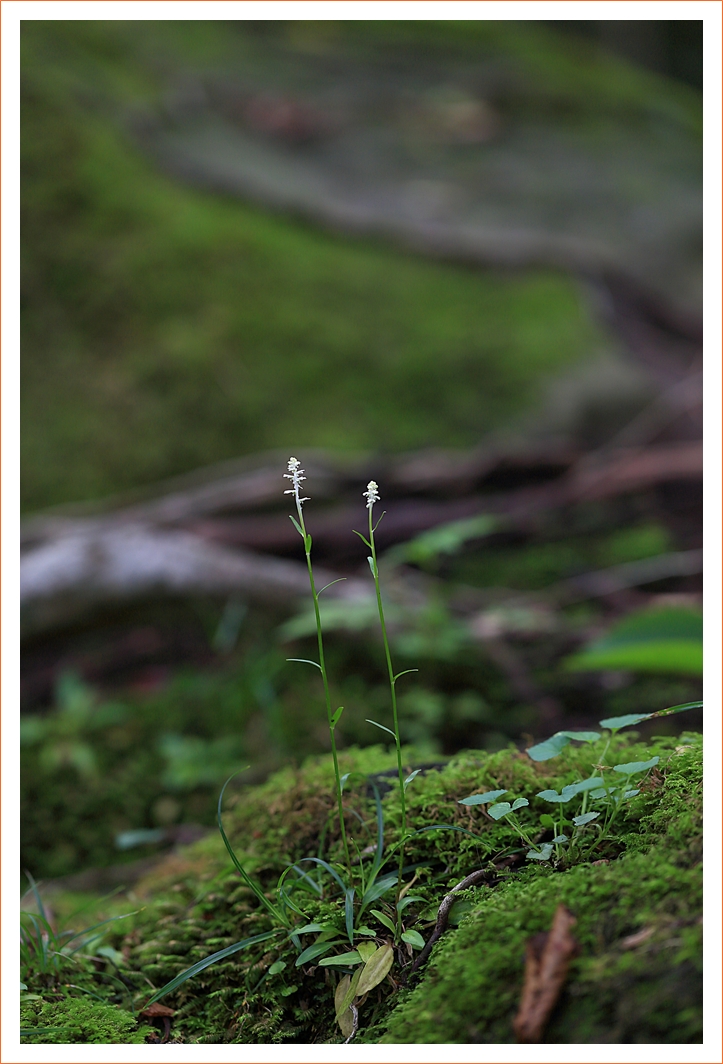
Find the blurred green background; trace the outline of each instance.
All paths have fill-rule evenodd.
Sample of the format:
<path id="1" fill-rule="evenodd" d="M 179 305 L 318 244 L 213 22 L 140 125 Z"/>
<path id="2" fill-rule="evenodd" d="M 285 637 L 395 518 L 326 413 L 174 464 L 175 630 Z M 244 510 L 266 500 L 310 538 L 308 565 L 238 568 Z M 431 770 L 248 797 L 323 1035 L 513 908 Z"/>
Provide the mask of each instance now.
<path id="1" fill-rule="evenodd" d="M 310 447 L 391 453 L 431 446 L 462 448 L 526 422 L 543 404 L 551 382 L 620 348 L 592 307 L 581 280 L 550 264 L 486 270 L 422 257 L 380 238 L 340 236 L 301 218 L 175 180 L 142 148 L 135 133 L 144 114 L 164 106 L 169 84 L 191 71 L 227 70 L 260 39 L 313 55 L 346 48 L 383 58 L 474 63 L 478 57 L 511 64 L 526 87 L 507 99 L 509 113 L 555 125 L 584 140 L 617 129 L 663 129 L 672 146 L 699 142 L 702 115 L 696 27 L 671 22 L 641 41 L 633 63 L 605 48 L 633 48 L 601 23 L 459 22 L 165 22 L 28 20 L 22 30 L 22 510 L 27 514 L 60 504 L 90 502 L 219 461 L 270 449 L 301 455 Z M 279 615 L 253 610 L 241 618 L 228 652 L 213 656 L 225 603 L 189 603 L 159 623 L 191 630 L 209 651 L 207 664 L 165 671 L 129 686 L 95 692 L 71 667 L 58 669 L 52 706 L 32 706 L 23 726 L 23 863 L 37 875 L 61 875 L 154 851 L 154 842 L 121 853 L 118 833 L 190 822 L 211 825 L 217 788 L 233 768 L 251 763 L 257 778 L 280 761 L 324 749 L 327 738 L 314 678 L 295 672 L 278 640 Z M 429 758 L 465 745 L 496 747 L 537 727 L 537 717 L 478 648 L 455 642 L 454 625 L 442 600 L 437 613 L 420 619 L 419 674 L 401 698 L 404 738 Z M 547 541 L 471 549 L 437 570 L 443 581 L 528 590 L 546 586 L 586 567 L 632 561 L 676 548 L 675 537 L 659 519 L 615 514 L 591 528 L 561 529 Z M 643 712 L 698 697 L 698 679 L 631 673 L 609 688 L 559 669 L 565 639 L 530 652 L 535 676 L 573 711 L 582 699 L 590 713 Z M 384 673 L 377 646 L 360 638 L 329 641 L 336 696 L 347 705 L 342 742 L 368 744 L 378 739 L 364 718 L 385 712 Z M 568 611 L 581 624 L 596 618 L 594 606 Z"/>

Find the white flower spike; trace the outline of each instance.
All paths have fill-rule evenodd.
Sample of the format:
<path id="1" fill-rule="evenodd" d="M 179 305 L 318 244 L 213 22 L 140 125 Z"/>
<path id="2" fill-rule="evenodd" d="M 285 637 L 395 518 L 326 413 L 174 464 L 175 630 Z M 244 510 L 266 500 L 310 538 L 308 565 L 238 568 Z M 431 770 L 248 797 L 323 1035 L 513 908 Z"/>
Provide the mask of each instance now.
<path id="1" fill-rule="evenodd" d="M 371 509 L 376 502 L 380 501 L 380 496 L 378 490 L 378 486 L 376 482 L 372 480 L 367 484 L 367 491 L 361 494 L 367 499 L 367 508 L 371 510 Z"/>
<path id="2" fill-rule="evenodd" d="M 305 480 L 304 471 L 300 466 L 299 460 L 294 457 L 290 457 L 288 464 L 288 472 L 282 476 L 292 481 L 292 488 L 285 490 L 284 494 L 294 494 L 297 505 L 300 509 L 302 503 L 309 500 L 310 497 L 300 498 L 301 482 Z"/>

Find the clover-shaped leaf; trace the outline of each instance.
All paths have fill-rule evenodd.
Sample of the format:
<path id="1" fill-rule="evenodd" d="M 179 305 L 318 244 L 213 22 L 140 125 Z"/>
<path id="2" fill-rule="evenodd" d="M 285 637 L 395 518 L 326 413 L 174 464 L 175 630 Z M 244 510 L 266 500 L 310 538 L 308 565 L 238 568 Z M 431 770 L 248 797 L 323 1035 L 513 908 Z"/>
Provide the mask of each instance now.
<path id="1" fill-rule="evenodd" d="M 614 771 L 628 776 L 642 772 L 657 765 L 660 759 L 659 756 L 655 756 L 649 760 L 644 762 L 633 762 L 614 766 Z"/>
<path id="2" fill-rule="evenodd" d="M 573 824 L 578 827 L 589 823 L 601 814 L 598 812 L 588 812 L 572 818 Z"/>
<path id="3" fill-rule="evenodd" d="M 495 790 L 473 795 L 459 801 L 458 804 L 462 804 L 468 806 L 474 806 L 493 802 L 498 798 L 507 793 L 507 790 Z"/>
<path id="4" fill-rule="evenodd" d="M 540 846 L 539 850 L 529 850 L 526 855 L 526 859 L 529 860 L 545 861 L 549 860 L 554 846 L 550 843 L 545 843 Z"/>
<path id="5" fill-rule="evenodd" d="M 571 740 L 586 742 L 594 742 L 600 738 L 600 734 L 596 732 L 586 732 L 560 731 L 545 741 L 531 747 L 526 751 L 529 757 L 536 761 L 546 761 L 558 755 L 564 747 L 568 745 Z"/>

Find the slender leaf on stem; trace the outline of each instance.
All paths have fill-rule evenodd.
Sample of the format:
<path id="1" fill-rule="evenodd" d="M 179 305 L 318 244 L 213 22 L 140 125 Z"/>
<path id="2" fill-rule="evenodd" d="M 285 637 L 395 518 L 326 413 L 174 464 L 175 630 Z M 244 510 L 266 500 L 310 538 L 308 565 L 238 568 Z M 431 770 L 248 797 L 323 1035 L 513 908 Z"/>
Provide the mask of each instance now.
<path id="1" fill-rule="evenodd" d="M 318 662 L 316 662 L 310 659 L 288 658 L 286 662 L 294 662 L 307 663 L 312 665 L 316 667 L 321 671 L 321 667 Z"/>
<path id="2" fill-rule="evenodd" d="M 371 544 L 364 535 L 356 530 L 352 530 L 365 544 L 371 550 Z"/>
<path id="3" fill-rule="evenodd" d="M 397 680 L 403 676 L 409 674 L 419 672 L 419 669 L 415 668 L 407 669 L 400 672 L 393 676 L 393 681 L 396 685 Z"/>
<path id="4" fill-rule="evenodd" d="M 289 517 L 297 531 L 298 531 L 301 537 L 305 539 L 305 535 L 298 521 L 290 514 Z"/>
<path id="5" fill-rule="evenodd" d="M 409 785 L 416 777 L 420 773 L 421 769 L 415 769 L 404 781 L 404 788 L 405 792 Z"/>
<path id="6" fill-rule="evenodd" d="M 331 726 L 335 727 L 342 715 L 344 708 L 343 706 L 339 706 L 332 716 L 331 721 Z"/>
<path id="7" fill-rule="evenodd" d="M 218 952 L 195 964 L 174 978 L 152 996 L 146 1004 L 145 1008 L 156 1002 L 169 993 L 175 990 L 185 982 L 211 965 L 255 944 L 268 940 L 278 934 L 280 930 L 276 929 L 259 934 L 243 940 Z"/>
<path id="8" fill-rule="evenodd" d="M 340 577 L 342 578 L 337 578 L 328 583 L 317 592 L 317 596 L 321 594 L 324 591 L 335 583 L 344 581 L 348 578 L 344 577 Z"/>
<path id="9" fill-rule="evenodd" d="M 372 576 L 376 578 L 378 574 L 375 565 L 374 558 L 368 555 L 367 560 L 369 564 Z"/>
<path id="10" fill-rule="evenodd" d="M 396 739 L 395 732 L 385 726 L 378 723 L 369 719 L 366 719 L 366 722 L 372 724 L 382 730 L 383 730 L 391 735 Z"/>

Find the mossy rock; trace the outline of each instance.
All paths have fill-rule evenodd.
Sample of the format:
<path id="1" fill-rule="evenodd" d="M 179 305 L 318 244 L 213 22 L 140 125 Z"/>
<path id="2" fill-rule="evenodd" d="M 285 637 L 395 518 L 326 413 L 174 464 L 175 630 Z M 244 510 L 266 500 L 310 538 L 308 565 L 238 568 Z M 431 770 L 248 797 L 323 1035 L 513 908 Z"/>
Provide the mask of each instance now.
<path id="1" fill-rule="evenodd" d="M 698 736 L 656 738 L 647 747 L 623 735 L 613 740 L 606 756 L 608 765 L 658 755 L 660 761 L 637 797 L 631 798 L 611 840 L 581 864 L 526 865 L 467 893 L 468 914 L 442 937 L 416 984 L 404 989 L 398 955 L 389 980 L 372 990 L 360 1009 L 359 1043 L 510 1043 L 522 985 L 525 942 L 534 934 L 549 929 L 557 903 L 565 903 L 578 920 L 574 932 L 581 947 L 543 1040 L 553 1043 L 692 1042 L 701 1041 L 701 849 L 702 745 Z M 418 776 L 408 790 L 410 820 L 416 828 L 442 822 L 474 830 L 479 839 L 454 831 L 424 832 L 409 843 L 405 861 L 417 867 L 413 894 L 421 899 L 405 910 L 408 921 L 428 939 L 441 898 L 451 886 L 494 856 L 520 846 L 506 822 L 492 822 L 476 809 L 459 805 L 459 799 L 477 791 L 502 788 L 529 798 L 525 824 L 539 834 L 539 815 L 551 809 L 535 793 L 590 775 L 595 749 L 571 745 L 551 762 L 536 763 L 514 748 L 490 755 L 472 750 Z M 335 1043 L 343 1040 L 335 1021 L 333 995 L 338 976 L 314 963 L 296 968 L 297 949 L 282 933 L 210 966 L 163 999 L 175 1010 L 173 1040 L 190 1043 Z M 218 840 L 206 840 L 172 858 L 136 889 L 149 900 L 124 942 L 131 967 L 160 987 L 193 964 L 234 943 L 273 928 L 268 916 L 233 869 Z M 314 759 L 298 771 L 288 769 L 233 799 L 225 825 L 246 868 L 260 880 L 270 899 L 284 865 L 320 852 L 333 863 L 342 856 L 334 821 L 330 759 Z M 343 752 L 342 771 L 371 775 L 377 784 L 394 783 L 392 754 L 379 749 Z M 350 813 L 348 826 L 360 851 L 376 830 L 366 786 L 361 780 L 348 799 L 368 829 Z M 334 895 L 323 899 L 304 894 L 303 909 L 312 920 L 344 922 Z M 392 786 L 383 797 L 386 847 L 399 835 L 399 796 Z M 369 910 L 363 918 L 380 943 L 389 936 Z"/>
<path id="2" fill-rule="evenodd" d="M 134 1044 L 144 1043 L 153 1029 L 146 1025 L 140 1027 L 131 1013 L 116 1006 L 99 1002 L 88 997 L 82 998 L 65 997 L 54 1001 L 48 1001 L 30 994 L 26 1000 L 21 1001 L 21 1042 L 35 1044 L 106 1044 L 111 1043 Z"/>

